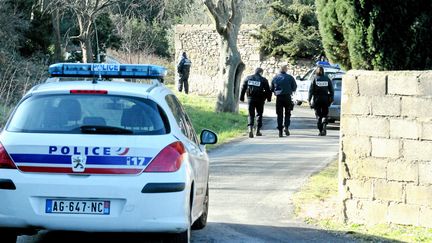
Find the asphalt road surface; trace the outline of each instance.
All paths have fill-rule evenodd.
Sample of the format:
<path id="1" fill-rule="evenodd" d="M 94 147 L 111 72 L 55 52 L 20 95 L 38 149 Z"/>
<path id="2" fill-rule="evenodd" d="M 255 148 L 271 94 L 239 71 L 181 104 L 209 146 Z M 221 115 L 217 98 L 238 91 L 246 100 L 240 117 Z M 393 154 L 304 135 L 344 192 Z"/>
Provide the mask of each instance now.
<path id="1" fill-rule="evenodd" d="M 291 128 L 291 136 L 279 138 L 275 117 L 274 104 L 266 105 L 263 136 L 247 139 L 219 147 L 210 153 L 211 160 L 210 183 L 210 205 L 208 225 L 205 229 L 193 232 L 192 242 L 346 242 L 352 239 L 314 228 L 296 219 L 294 215 L 294 209 L 291 199 L 292 195 L 304 184 L 309 176 L 323 168 L 338 155 L 339 131 L 337 126 L 331 126 L 327 137 L 319 137 L 314 116 L 312 110 L 304 107 L 296 107 L 293 113 Z"/>
<path id="2" fill-rule="evenodd" d="M 311 227 L 295 218 L 291 198 L 293 194 L 304 184 L 309 176 L 326 166 L 331 160 L 336 158 L 338 150 L 339 132 L 337 126 L 331 126 L 326 137 L 318 137 L 313 112 L 309 109 L 297 106 L 293 113 L 290 137 L 279 138 L 276 128 L 274 104 L 266 105 L 263 136 L 251 139 L 246 138 L 224 145 L 210 152 L 211 163 L 210 174 L 210 204 L 208 224 L 205 229 L 192 232 L 192 242 L 234 242 L 343 242 L 352 241 L 344 236 Z M 163 242 L 164 235 L 99 234 L 48 232 L 44 231 L 35 236 L 20 236 L 18 243 L 72 242 Z"/>

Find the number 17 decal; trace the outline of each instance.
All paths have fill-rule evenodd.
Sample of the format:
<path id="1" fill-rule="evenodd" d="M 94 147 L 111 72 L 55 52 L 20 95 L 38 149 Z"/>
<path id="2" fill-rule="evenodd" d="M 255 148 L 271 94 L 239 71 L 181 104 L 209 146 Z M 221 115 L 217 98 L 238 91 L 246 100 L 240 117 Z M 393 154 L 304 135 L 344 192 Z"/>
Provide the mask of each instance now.
<path id="1" fill-rule="evenodd" d="M 127 165 L 132 166 L 144 166 L 148 164 L 149 160 L 149 158 L 143 157 L 127 157 Z"/>

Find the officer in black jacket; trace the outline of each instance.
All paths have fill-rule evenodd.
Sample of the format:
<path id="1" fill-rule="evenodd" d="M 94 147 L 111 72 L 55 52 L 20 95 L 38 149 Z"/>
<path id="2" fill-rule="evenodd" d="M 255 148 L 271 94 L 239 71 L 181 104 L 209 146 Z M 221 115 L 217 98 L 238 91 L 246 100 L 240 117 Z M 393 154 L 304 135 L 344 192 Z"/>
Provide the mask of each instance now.
<path id="1" fill-rule="evenodd" d="M 253 139 L 253 130 L 255 115 L 255 109 L 257 114 L 257 125 L 256 136 L 262 136 L 260 131 L 262 126 L 262 120 L 265 101 L 267 99 L 270 103 L 271 99 L 271 93 L 269 85 L 268 80 L 262 76 L 263 72 L 263 68 L 257 68 L 254 75 L 247 76 L 244 81 L 241 92 L 240 99 L 243 103 L 245 94 L 247 94 L 248 102 L 248 109 L 249 113 L 248 122 L 248 127 L 249 137 Z"/>
<path id="2" fill-rule="evenodd" d="M 188 82 L 190 71 L 190 70 L 192 63 L 188 58 L 186 52 L 183 52 L 180 60 L 177 66 L 177 71 L 179 75 L 178 86 L 178 91 L 181 92 L 182 92 L 183 86 L 184 86 L 185 93 L 188 94 L 189 89 Z"/>
<path id="3" fill-rule="evenodd" d="M 308 100 L 311 108 L 315 109 L 315 113 L 317 118 L 317 125 L 319 132 L 318 136 L 326 136 L 327 132 L 326 130 L 327 124 L 327 118 L 329 110 L 329 107 L 333 101 L 334 97 L 334 91 L 333 86 L 331 81 L 328 77 L 324 75 L 324 71 L 323 67 L 319 66 L 315 71 L 315 76 L 311 83 L 309 90 L 309 95 Z"/>
<path id="4" fill-rule="evenodd" d="M 290 123 L 291 111 L 293 110 L 292 93 L 296 91 L 297 87 L 296 81 L 291 75 L 287 74 L 288 66 L 284 64 L 281 68 L 280 73 L 273 78 L 271 86 L 271 90 L 273 91 L 276 96 L 276 106 L 277 120 L 279 133 L 279 137 L 283 137 L 283 129 L 287 137 L 290 135 L 289 129 Z"/>

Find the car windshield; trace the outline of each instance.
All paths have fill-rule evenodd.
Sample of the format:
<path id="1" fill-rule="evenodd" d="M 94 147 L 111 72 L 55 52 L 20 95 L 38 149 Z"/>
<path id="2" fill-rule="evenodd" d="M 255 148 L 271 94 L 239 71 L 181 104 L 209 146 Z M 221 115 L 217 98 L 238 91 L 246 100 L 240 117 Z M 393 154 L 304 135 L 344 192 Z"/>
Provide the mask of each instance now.
<path id="1" fill-rule="evenodd" d="M 59 94 L 61 95 L 40 95 L 30 97 L 22 102 L 16 110 L 7 126 L 6 130 L 12 132 L 39 133 L 104 134 L 147 135 L 160 135 L 169 133 L 169 126 L 167 117 L 160 107 L 154 102 L 147 99 L 121 96 L 101 95 Z"/>
<path id="2" fill-rule="evenodd" d="M 342 87 L 342 80 L 340 79 L 333 79 L 332 81 L 334 90 L 337 91 L 341 91 Z"/>

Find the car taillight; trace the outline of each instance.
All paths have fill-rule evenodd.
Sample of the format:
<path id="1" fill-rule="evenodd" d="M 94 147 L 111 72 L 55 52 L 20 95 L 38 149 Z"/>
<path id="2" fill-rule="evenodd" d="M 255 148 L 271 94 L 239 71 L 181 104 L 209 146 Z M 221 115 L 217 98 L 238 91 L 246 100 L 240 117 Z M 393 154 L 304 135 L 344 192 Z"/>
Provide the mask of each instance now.
<path id="1" fill-rule="evenodd" d="M 16 169 L 16 167 L 3 145 L 0 142 L 0 168 L 12 169 Z"/>
<path id="2" fill-rule="evenodd" d="M 182 163 L 185 150 L 184 145 L 180 142 L 174 142 L 163 149 L 153 160 L 143 172 L 173 172 L 177 171 L 180 167 Z"/>
<path id="3" fill-rule="evenodd" d="M 109 92 L 106 90 L 70 90 L 70 93 L 73 94 L 106 94 Z"/>

